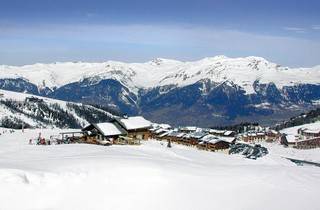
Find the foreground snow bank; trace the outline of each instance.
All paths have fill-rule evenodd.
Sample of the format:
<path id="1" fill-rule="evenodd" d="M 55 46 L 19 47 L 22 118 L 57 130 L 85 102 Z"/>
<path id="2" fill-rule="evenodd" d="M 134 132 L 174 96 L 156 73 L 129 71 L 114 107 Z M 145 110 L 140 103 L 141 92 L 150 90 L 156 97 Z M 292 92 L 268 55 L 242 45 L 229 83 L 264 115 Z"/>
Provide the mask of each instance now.
<path id="1" fill-rule="evenodd" d="M 320 186 L 320 170 L 316 167 L 299 167 L 275 154 L 269 155 L 257 160 L 249 160 L 237 155 L 230 155 L 194 150 L 196 149 L 175 145 L 170 149 L 158 142 L 154 141 L 145 142 L 140 146 L 115 146 L 107 147 L 82 144 L 42 146 L 28 145 L 28 139 L 38 135 L 39 130 L 26 130 L 23 134 L 20 130 L 11 134 L 7 133 L 0 136 L 0 209 L 137 209 L 211 209 L 246 209 L 274 209 L 306 209 L 311 210 L 319 208 L 318 199 L 318 190 Z M 48 137 L 53 134 L 57 134 L 60 130 L 43 130 L 42 134 Z"/>

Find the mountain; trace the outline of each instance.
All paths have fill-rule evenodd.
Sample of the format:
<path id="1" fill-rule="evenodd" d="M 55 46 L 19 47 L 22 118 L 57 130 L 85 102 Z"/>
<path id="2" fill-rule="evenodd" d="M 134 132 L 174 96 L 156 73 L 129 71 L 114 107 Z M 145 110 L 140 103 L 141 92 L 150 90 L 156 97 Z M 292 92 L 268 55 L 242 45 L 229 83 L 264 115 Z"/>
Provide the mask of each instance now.
<path id="1" fill-rule="evenodd" d="M 100 63 L 67 62 L 63 63 L 39 64 L 20 66 L 0 66 L 0 89 L 23 92 L 57 99 L 110 106 L 128 114 L 141 114 L 153 121 L 170 123 L 174 125 L 197 125 L 206 127 L 236 123 L 243 121 L 253 121 L 265 124 L 272 124 L 304 111 L 319 106 L 320 96 L 320 66 L 309 68 L 293 68 L 283 67 L 259 57 L 231 58 L 222 55 L 191 62 L 185 62 L 160 58 L 144 63 L 127 63 L 112 61 Z"/>
<path id="2" fill-rule="evenodd" d="M 58 100 L 41 97 L 28 94 L 14 92 L 1 90 L 0 105 L 0 127 L 13 128 L 19 129 L 20 128 L 39 127 L 44 127 L 52 128 L 50 127 L 69 128 L 78 128 L 82 127 L 90 122 L 97 122 L 109 120 L 115 116 L 106 109 L 100 107 L 98 108 L 90 105 L 86 105 Z"/>

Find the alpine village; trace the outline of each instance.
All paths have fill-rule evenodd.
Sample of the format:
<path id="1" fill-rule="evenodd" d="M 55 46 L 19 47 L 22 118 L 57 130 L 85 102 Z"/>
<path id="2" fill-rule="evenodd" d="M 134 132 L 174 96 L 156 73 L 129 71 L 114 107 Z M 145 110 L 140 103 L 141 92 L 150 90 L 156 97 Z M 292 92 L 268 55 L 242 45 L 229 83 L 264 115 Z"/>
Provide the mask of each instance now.
<path id="1" fill-rule="evenodd" d="M 40 132 L 38 137 L 29 140 L 29 144 L 40 145 L 65 144 L 77 143 L 94 144 L 105 146 L 118 145 L 140 145 L 142 141 L 154 140 L 160 141 L 162 145 L 166 144 L 170 149 L 174 144 L 178 144 L 191 147 L 195 149 L 204 150 L 212 152 L 221 152 L 227 154 L 241 154 L 250 159 L 255 159 L 268 154 L 268 150 L 259 144 L 266 142 L 267 143 L 277 143 L 286 147 L 290 147 L 298 149 L 311 149 L 320 147 L 320 129 L 311 129 L 302 127 L 298 129 L 296 134 L 292 135 L 288 135 L 278 130 L 290 122 L 279 124 L 273 128 L 248 123 L 239 125 L 219 128 L 202 128 L 194 126 L 189 126 L 173 127 L 168 124 L 163 124 L 153 123 L 141 116 L 133 116 L 129 117 L 125 115 L 121 117 L 116 116 L 107 122 L 97 123 L 91 123 L 85 126 L 80 130 L 59 133 L 58 135 L 50 136 L 50 139 L 42 138 Z"/>

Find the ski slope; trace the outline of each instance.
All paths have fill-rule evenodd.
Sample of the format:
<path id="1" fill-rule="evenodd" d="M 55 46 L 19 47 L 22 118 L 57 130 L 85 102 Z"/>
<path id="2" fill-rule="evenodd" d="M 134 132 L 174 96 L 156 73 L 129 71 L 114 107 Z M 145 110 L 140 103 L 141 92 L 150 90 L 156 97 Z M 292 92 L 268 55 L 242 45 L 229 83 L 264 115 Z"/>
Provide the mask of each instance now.
<path id="1" fill-rule="evenodd" d="M 173 148 L 167 148 L 165 144 L 155 141 L 143 142 L 142 146 L 112 146 L 108 147 L 93 145 L 76 144 L 43 146 L 28 145 L 28 139 L 38 136 L 40 132 L 46 138 L 63 130 L 29 130 L 3 133 L 5 129 L 0 129 L 0 187 L 0 210 L 26 209 L 89 210 L 107 209 L 118 210 L 128 209 L 151 210 L 193 210 L 197 209 L 206 210 L 218 209 L 223 210 L 282 210 L 286 209 L 295 210 L 307 209 L 312 210 L 319 210 L 318 198 L 320 183 L 320 168 L 309 166 L 300 167 L 282 158 L 274 152 L 257 160 L 250 160 L 237 155 L 230 155 L 201 151 L 187 147 L 173 144 Z"/>

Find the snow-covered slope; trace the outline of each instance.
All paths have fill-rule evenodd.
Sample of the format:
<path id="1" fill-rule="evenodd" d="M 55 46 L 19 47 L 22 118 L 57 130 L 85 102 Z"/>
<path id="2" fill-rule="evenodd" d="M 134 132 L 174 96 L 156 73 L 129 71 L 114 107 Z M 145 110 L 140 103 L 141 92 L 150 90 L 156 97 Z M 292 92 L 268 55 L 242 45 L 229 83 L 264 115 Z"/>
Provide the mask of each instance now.
<path id="1" fill-rule="evenodd" d="M 41 209 L 64 210 L 70 209 L 85 210 L 111 209 L 116 210 L 151 210 L 193 210 L 197 209 L 206 210 L 218 209 L 225 210 L 287 210 L 299 210 L 303 209 L 319 210 L 319 202 L 320 172 L 318 167 L 305 166 L 300 167 L 289 161 L 280 157 L 281 153 L 277 154 L 273 153 L 257 160 L 250 160 L 237 155 L 231 155 L 202 151 L 189 147 L 174 145 L 171 149 L 155 141 L 143 142 L 142 146 L 126 146 L 128 145 L 106 147 L 80 144 L 42 146 L 28 145 L 28 139 L 36 137 L 41 133 L 44 137 L 60 133 L 62 130 L 36 130 L 17 131 L 11 134 L 8 132 L 0 135 L 0 210 Z"/>
<path id="2" fill-rule="evenodd" d="M 17 127 L 24 125 L 26 127 L 30 126 L 33 127 L 79 127 L 88 124 L 88 119 L 92 119 L 94 115 L 103 115 L 105 120 L 106 116 L 110 118 L 114 116 L 106 111 L 87 105 L 83 105 L 79 103 L 74 103 L 42 97 L 23 93 L 19 93 L 10 91 L 0 90 L 1 97 L 0 98 L 0 121 L 2 125 Z"/>
<path id="3" fill-rule="evenodd" d="M 60 87 L 69 83 L 80 81 L 86 78 L 95 78 L 96 82 L 103 79 L 115 79 L 119 81 L 124 85 L 130 88 L 131 91 L 135 92 L 140 88 L 148 88 L 167 85 L 175 85 L 180 87 L 192 84 L 200 80 L 209 79 L 213 82 L 222 82 L 229 81 L 242 87 L 248 94 L 254 92 L 253 86 L 253 82 L 259 79 L 261 83 L 265 83 L 274 82 L 278 88 L 302 83 L 315 84 L 320 84 L 320 66 L 308 69 L 304 68 L 289 69 L 278 65 L 259 57 L 231 58 L 223 56 L 210 57 L 198 61 L 190 62 L 184 62 L 173 60 L 159 58 L 145 63 L 127 63 L 111 61 L 100 63 L 90 63 L 74 62 L 28 65 L 19 67 L 17 66 L 0 66 L 0 78 L 24 78 L 35 84 L 39 87 L 45 86 L 51 88 L 56 87 Z"/>

